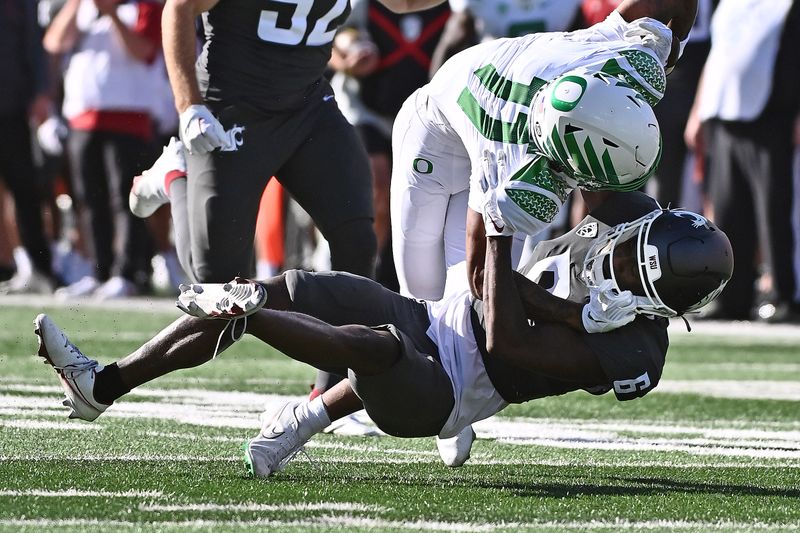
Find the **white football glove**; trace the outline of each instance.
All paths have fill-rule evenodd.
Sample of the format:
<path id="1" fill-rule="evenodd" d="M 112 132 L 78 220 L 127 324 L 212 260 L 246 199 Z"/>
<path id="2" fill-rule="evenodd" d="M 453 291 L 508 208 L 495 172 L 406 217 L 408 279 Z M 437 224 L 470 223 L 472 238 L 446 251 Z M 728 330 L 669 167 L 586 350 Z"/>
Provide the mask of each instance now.
<path id="1" fill-rule="evenodd" d="M 179 130 L 180 138 L 187 150 L 193 154 L 204 154 L 221 147 L 230 149 L 228 137 L 223 127 L 205 105 L 191 105 L 179 115 Z"/>
<path id="2" fill-rule="evenodd" d="M 611 280 L 605 280 L 597 287 L 590 288 L 590 302 L 584 306 L 582 313 L 582 320 L 584 328 L 588 333 L 604 333 L 623 326 L 633 321 L 636 317 L 636 300 L 631 291 L 623 291 L 617 294 L 612 288 L 613 284 Z"/>
<path id="3" fill-rule="evenodd" d="M 483 173 L 480 183 L 483 194 L 482 206 L 486 236 L 510 236 L 514 234 L 514 229 L 503 220 L 498 203 L 499 185 L 505 178 L 507 161 L 505 152 L 501 151 L 496 155 L 489 150 L 484 150 L 481 162 Z"/>

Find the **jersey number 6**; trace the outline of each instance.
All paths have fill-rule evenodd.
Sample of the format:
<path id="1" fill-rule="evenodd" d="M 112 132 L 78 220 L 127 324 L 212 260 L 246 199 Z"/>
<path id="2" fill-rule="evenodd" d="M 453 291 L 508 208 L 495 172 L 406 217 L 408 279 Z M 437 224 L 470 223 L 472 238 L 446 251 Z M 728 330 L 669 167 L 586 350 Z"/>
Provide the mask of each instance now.
<path id="1" fill-rule="evenodd" d="M 258 25 L 257 33 L 259 38 L 265 41 L 286 45 L 298 45 L 303 42 L 309 23 L 308 17 L 314 4 L 314 0 L 274 0 L 283 3 L 297 5 L 291 19 L 291 27 L 282 29 L 277 26 L 278 12 L 270 10 L 262 10 Z M 318 46 L 330 43 L 333 39 L 337 28 L 328 29 L 332 21 L 343 13 L 347 7 L 349 0 L 336 0 L 330 10 L 317 19 L 311 31 L 305 39 L 305 45 L 310 46 Z"/>

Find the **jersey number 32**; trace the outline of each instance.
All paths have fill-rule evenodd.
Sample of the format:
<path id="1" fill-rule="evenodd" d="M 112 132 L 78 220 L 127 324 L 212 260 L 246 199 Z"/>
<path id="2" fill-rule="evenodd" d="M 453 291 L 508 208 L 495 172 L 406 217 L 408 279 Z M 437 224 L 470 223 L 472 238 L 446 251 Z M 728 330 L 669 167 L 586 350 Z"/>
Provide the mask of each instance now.
<path id="1" fill-rule="evenodd" d="M 316 20 L 310 32 L 306 37 L 307 30 L 310 23 L 309 18 L 315 0 L 274 0 L 281 3 L 296 5 L 291 21 L 291 25 L 287 28 L 278 27 L 278 12 L 271 10 L 261 10 L 257 33 L 259 38 L 269 42 L 286 45 L 298 45 L 303 43 L 305 36 L 305 46 L 318 46 L 327 44 L 332 41 L 337 29 L 336 25 L 329 29 L 333 20 L 343 14 L 348 5 L 348 0 L 336 0 L 331 8 Z"/>

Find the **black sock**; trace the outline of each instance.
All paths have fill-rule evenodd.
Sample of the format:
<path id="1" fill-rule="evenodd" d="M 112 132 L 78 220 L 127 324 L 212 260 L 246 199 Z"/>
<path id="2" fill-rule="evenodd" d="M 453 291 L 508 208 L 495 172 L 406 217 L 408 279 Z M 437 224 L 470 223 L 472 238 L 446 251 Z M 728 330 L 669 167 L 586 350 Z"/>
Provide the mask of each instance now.
<path id="1" fill-rule="evenodd" d="M 93 394 L 95 401 L 108 405 L 112 404 L 115 400 L 128 393 L 131 389 L 125 385 L 120 375 L 119 369 L 116 363 L 113 363 L 104 367 L 103 370 L 96 374 Z"/>

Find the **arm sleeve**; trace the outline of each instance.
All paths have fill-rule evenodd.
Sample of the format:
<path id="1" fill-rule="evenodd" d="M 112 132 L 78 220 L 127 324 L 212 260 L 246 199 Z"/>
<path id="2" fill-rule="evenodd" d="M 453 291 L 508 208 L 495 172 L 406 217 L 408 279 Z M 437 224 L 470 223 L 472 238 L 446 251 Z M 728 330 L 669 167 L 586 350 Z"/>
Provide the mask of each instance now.
<path id="1" fill-rule="evenodd" d="M 516 231 L 531 235 L 535 235 L 548 227 L 563 205 L 569 192 L 565 182 L 551 171 L 545 158 L 537 154 L 529 158 L 515 171 L 503 185 L 497 196 L 500 213 L 504 221 Z"/>
<path id="2" fill-rule="evenodd" d="M 609 380 L 609 386 L 619 401 L 631 400 L 645 395 L 658 384 L 663 368 L 668 344 L 666 319 L 639 316 L 634 322 L 616 330 L 605 333 L 584 336 L 585 341 L 596 353 L 601 365 Z"/>

